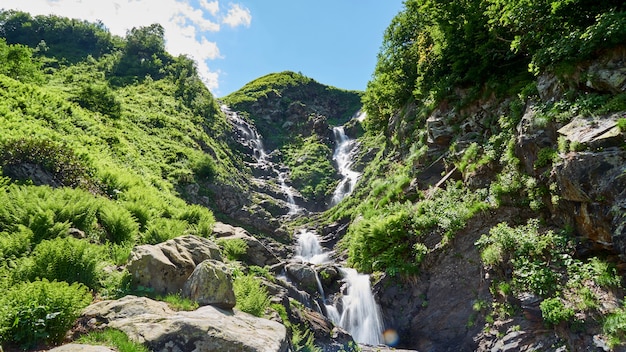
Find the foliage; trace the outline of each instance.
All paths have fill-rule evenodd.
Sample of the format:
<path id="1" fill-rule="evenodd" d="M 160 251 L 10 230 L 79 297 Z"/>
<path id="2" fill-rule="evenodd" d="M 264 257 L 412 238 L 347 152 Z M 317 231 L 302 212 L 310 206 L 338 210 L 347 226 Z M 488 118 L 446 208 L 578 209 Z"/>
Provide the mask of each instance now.
<path id="1" fill-rule="evenodd" d="M 352 223 L 342 243 L 348 250 L 348 263 L 361 272 L 384 271 L 390 274 L 411 274 L 417 272 L 422 261 L 430 250 L 420 240 L 428 234 L 436 234 L 440 239 L 442 245 L 448 243 L 455 233 L 463 228 L 468 220 L 478 212 L 486 208 L 486 204 L 482 202 L 480 193 L 470 193 L 450 183 L 445 190 L 436 191 L 432 198 L 423 200 L 414 204 L 407 202 L 378 203 L 373 207 L 364 202 L 360 209 L 363 218 Z M 374 188 L 369 195 L 379 195 L 381 191 Z"/>
<path id="2" fill-rule="evenodd" d="M 332 191 L 336 182 L 335 176 L 336 172 L 331 162 L 333 153 L 331 149 L 321 141 L 319 137 L 314 135 L 287 146 L 284 151 L 286 162 L 290 169 L 290 174 L 292 183 L 300 192 L 306 198 L 317 201 L 323 201 Z"/>
<path id="3" fill-rule="evenodd" d="M 621 118 L 617 120 L 617 125 L 621 132 L 626 132 L 626 118 Z"/>
<path id="4" fill-rule="evenodd" d="M 82 309 L 90 303 L 92 298 L 87 288 L 80 284 L 69 284 L 65 282 L 49 281 L 45 279 L 41 281 L 23 282 L 11 287 L 0 297 L 0 341 L 12 343 L 25 347 L 29 347 L 43 341 L 54 342 L 60 342 L 66 332 L 72 325 Z"/>
<path id="5" fill-rule="evenodd" d="M 544 320 L 547 324 L 553 326 L 558 324 L 564 321 L 569 321 L 574 315 L 573 309 L 565 307 L 561 299 L 555 297 L 543 300 L 540 304 L 541 313 Z"/>
<path id="6" fill-rule="evenodd" d="M 622 343 L 626 338 L 626 308 L 622 306 L 613 312 L 607 315 L 603 323 L 602 329 L 604 333 L 609 337 L 609 345 L 614 347 Z"/>
<path id="7" fill-rule="evenodd" d="M 270 303 L 267 290 L 261 283 L 261 280 L 251 274 L 244 274 L 241 272 L 235 272 L 234 275 L 233 288 L 236 299 L 236 304 L 235 308 L 259 317 L 264 314 Z"/>
<path id="8" fill-rule="evenodd" d="M 32 50 L 24 45 L 18 44 L 7 45 L 5 38 L 0 38 L 0 61 L 5 64 L 0 66 L 0 73 L 17 80 L 24 82 L 42 82 L 43 76 L 40 70 L 39 64 L 34 61 L 32 57 Z"/>
<path id="9" fill-rule="evenodd" d="M 125 333 L 119 330 L 108 328 L 100 331 L 93 331 L 81 337 L 76 341 L 83 344 L 96 345 L 105 345 L 113 348 L 120 352 L 148 352 L 149 350 L 139 343 L 131 341 Z"/>
<path id="10" fill-rule="evenodd" d="M 248 247 L 247 242 L 240 238 L 233 238 L 231 239 L 218 239 L 217 244 L 222 248 L 222 252 L 228 259 L 232 261 L 239 260 L 242 256 L 246 254 Z"/>
<path id="11" fill-rule="evenodd" d="M 82 87 L 75 100 L 79 105 L 86 109 L 103 114 L 115 119 L 120 118 L 121 114 L 121 103 L 113 92 L 108 86 L 104 85 L 88 84 Z"/>
<path id="12" fill-rule="evenodd" d="M 9 11 L 0 11 L 0 37 L 6 38 L 9 44 L 20 43 L 34 49 L 39 48 L 39 54 L 53 57 L 60 61 L 66 61 L 72 63 L 77 63 L 90 55 L 97 58 L 114 50 L 120 45 L 120 39 L 111 35 L 102 22 L 93 23 L 51 15 L 47 16 L 37 16 L 33 17 L 29 14 L 21 11 L 7 10 Z"/>
<path id="13" fill-rule="evenodd" d="M 22 263 L 23 266 L 18 269 L 19 275 L 23 275 L 27 280 L 44 279 L 56 281 L 64 281 L 70 283 L 81 283 L 92 289 L 97 289 L 101 275 L 100 265 L 102 258 L 102 251 L 100 247 L 83 240 L 76 239 L 72 237 L 66 237 L 43 241 L 36 246 L 28 260 Z"/>
<path id="14" fill-rule="evenodd" d="M 37 165 L 47 172 L 51 173 L 55 181 L 61 185 L 74 187 L 81 186 L 87 186 L 90 181 L 91 175 L 91 171 L 88 162 L 76 154 L 71 148 L 66 145 L 46 139 L 41 139 L 30 137 L 7 140 L 0 145 L 2 152 L 0 156 L 0 165 L 7 171 L 7 176 L 12 176 L 11 170 L 25 164 L 33 164 Z"/>

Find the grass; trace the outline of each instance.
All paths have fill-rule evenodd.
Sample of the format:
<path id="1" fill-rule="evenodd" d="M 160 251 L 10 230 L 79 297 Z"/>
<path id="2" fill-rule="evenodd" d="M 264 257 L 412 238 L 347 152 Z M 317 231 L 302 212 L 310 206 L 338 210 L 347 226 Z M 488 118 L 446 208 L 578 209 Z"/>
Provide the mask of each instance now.
<path id="1" fill-rule="evenodd" d="M 149 352 L 148 348 L 136 342 L 131 341 L 125 333 L 115 329 L 108 328 L 101 331 L 94 331 L 80 337 L 76 342 L 92 345 L 101 345 L 111 347 L 120 352 Z"/>

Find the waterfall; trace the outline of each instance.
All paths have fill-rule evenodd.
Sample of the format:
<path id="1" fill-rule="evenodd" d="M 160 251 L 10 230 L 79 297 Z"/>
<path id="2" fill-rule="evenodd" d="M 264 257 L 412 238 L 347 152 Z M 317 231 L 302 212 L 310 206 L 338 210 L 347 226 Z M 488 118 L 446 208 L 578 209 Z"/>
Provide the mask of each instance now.
<path id="1" fill-rule="evenodd" d="M 321 283 L 316 276 L 320 293 L 325 304 L 328 317 L 332 322 L 348 331 L 356 342 L 371 345 L 378 345 L 384 342 L 382 334 L 384 329 L 378 305 L 375 301 L 370 284 L 370 276 L 365 274 L 359 274 L 356 270 L 348 268 L 339 268 L 348 289 L 342 297 L 341 312 L 335 305 L 327 304 Z M 330 255 L 321 247 L 318 236 L 312 231 L 301 230 L 298 236 L 295 258 L 313 264 L 331 263 Z"/>
<path id="2" fill-rule="evenodd" d="M 251 154 L 255 161 L 254 167 L 261 170 L 268 170 L 270 174 L 275 175 L 277 181 L 278 181 L 281 192 L 285 195 L 285 200 L 289 209 L 288 215 L 299 214 L 302 208 L 297 205 L 295 201 L 293 188 L 287 185 L 286 181 L 288 173 L 283 170 L 279 170 L 277 166 L 271 161 L 264 147 L 261 136 L 253 125 L 240 117 L 237 113 L 231 110 L 226 106 L 222 104 L 221 109 L 226 115 L 235 128 L 238 142 L 250 150 Z"/>
<path id="3" fill-rule="evenodd" d="M 333 160 L 336 162 L 339 173 L 342 175 L 342 179 L 339 183 L 335 190 L 331 201 L 331 205 L 335 205 L 352 192 L 361 174 L 351 169 L 353 161 L 353 154 L 356 148 L 356 141 L 350 138 L 346 135 L 343 126 L 333 128 L 336 146 L 333 156 Z"/>

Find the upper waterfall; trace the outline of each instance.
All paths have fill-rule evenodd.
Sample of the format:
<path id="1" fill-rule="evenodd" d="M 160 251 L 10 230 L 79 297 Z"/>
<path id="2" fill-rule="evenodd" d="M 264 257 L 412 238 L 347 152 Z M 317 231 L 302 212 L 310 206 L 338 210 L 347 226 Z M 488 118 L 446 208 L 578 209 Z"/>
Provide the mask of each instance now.
<path id="1" fill-rule="evenodd" d="M 353 155 L 356 149 L 356 140 L 349 138 L 346 134 L 343 126 L 333 127 L 333 129 L 336 145 L 333 156 L 333 160 L 336 162 L 339 173 L 342 175 L 342 179 L 337 186 L 333 194 L 331 205 L 335 205 L 352 192 L 361 174 L 351 169 L 353 162 Z"/>

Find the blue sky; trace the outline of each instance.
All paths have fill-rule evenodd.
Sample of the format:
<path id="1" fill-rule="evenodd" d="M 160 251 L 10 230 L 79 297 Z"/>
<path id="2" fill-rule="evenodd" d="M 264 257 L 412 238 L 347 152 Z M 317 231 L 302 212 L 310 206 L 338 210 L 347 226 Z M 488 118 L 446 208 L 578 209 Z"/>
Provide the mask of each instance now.
<path id="1" fill-rule="evenodd" d="M 246 83 L 265 74 L 287 70 L 300 72 L 322 83 L 346 89 L 364 90 L 376 64 L 376 55 L 381 45 L 384 31 L 392 19 L 403 7 L 402 0 L 240 0 L 232 1 L 200 0 L 3 0 L 1 7 L 5 9 L 18 9 L 35 15 L 52 14 L 91 21 L 101 20 L 112 33 L 123 36 L 129 28 L 159 23 L 164 25 L 167 49 L 173 55 L 186 54 L 195 59 L 205 83 L 216 96 L 220 97 L 238 89 Z"/>

